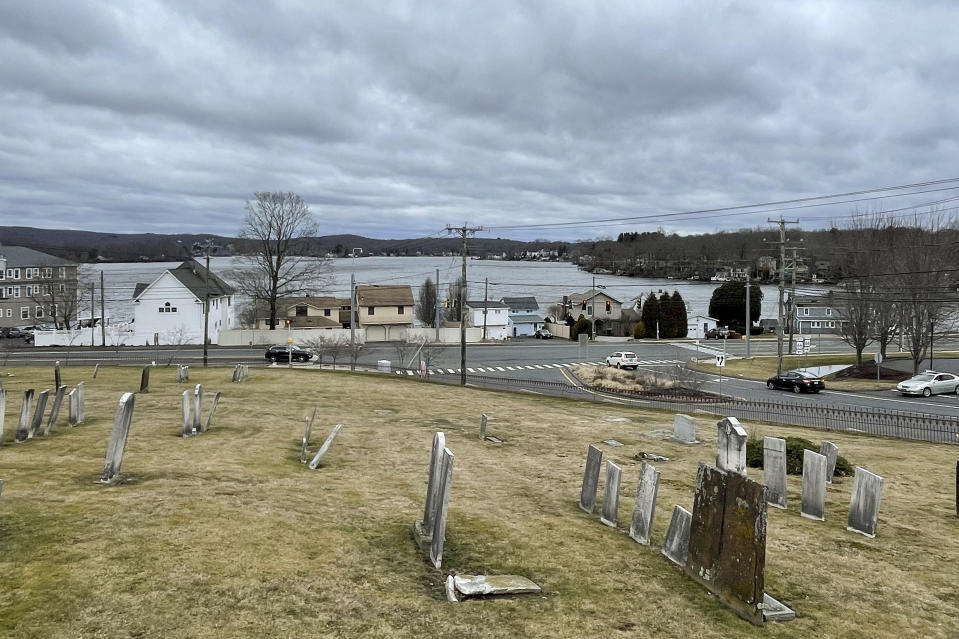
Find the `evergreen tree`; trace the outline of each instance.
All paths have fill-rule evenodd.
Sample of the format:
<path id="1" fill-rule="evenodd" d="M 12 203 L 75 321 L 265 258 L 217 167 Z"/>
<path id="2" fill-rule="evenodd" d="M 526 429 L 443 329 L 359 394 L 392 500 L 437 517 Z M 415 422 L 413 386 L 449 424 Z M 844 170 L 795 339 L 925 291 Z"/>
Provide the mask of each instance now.
<path id="1" fill-rule="evenodd" d="M 726 326 L 741 331 L 745 329 L 745 306 L 746 286 L 745 282 L 728 282 L 715 289 L 711 297 L 708 312 L 710 317 L 716 319 L 721 326 Z M 758 284 L 752 284 L 750 291 L 750 306 L 751 318 L 759 318 L 761 310 L 762 292 Z"/>
<path id="2" fill-rule="evenodd" d="M 661 312 L 660 305 L 654 293 L 650 292 L 642 309 L 642 320 L 646 329 L 646 335 L 650 337 L 657 337 L 657 324 L 660 320 Z"/>
<path id="3" fill-rule="evenodd" d="M 675 290 L 671 298 L 671 301 L 673 305 L 675 331 L 674 337 L 679 338 L 685 338 L 688 333 L 688 316 L 685 302 L 679 292 Z"/>

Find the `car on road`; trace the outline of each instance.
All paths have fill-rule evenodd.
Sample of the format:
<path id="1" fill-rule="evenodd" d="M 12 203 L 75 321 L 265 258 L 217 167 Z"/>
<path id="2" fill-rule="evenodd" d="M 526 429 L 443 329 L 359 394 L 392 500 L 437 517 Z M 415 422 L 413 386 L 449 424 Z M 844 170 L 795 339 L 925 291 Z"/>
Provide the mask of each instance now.
<path id="1" fill-rule="evenodd" d="M 898 384 L 897 389 L 901 395 L 920 395 L 927 397 L 936 394 L 959 393 L 959 377 L 949 373 L 942 373 L 928 370 Z"/>
<path id="2" fill-rule="evenodd" d="M 790 390 L 795 393 L 806 392 L 817 393 L 825 389 L 825 384 L 821 377 L 807 371 L 788 371 L 769 378 L 766 383 L 770 390 L 779 388 Z"/>
<path id="3" fill-rule="evenodd" d="M 265 355 L 265 359 L 271 362 L 289 362 L 291 357 L 294 362 L 309 362 L 313 357 L 313 352 L 296 346 L 280 345 L 273 345 L 266 350 Z"/>
<path id="4" fill-rule="evenodd" d="M 535 337 L 539 339 L 551 339 L 554 337 L 549 330 L 544 328 L 542 329 L 538 329 L 535 333 Z"/>
<path id="5" fill-rule="evenodd" d="M 3 330 L 3 337 L 11 339 L 19 339 L 32 338 L 32 333 L 16 328 L 11 327 Z"/>
<path id="6" fill-rule="evenodd" d="M 726 328 L 719 327 L 717 328 L 713 328 L 708 330 L 705 334 L 705 339 L 728 339 L 730 331 Z"/>
<path id="7" fill-rule="evenodd" d="M 639 362 L 635 353 L 629 352 L 616 352 L 605 358 L 605 362 L 607 366 L 615 366 L 618 368 L 637 370 Z"/>

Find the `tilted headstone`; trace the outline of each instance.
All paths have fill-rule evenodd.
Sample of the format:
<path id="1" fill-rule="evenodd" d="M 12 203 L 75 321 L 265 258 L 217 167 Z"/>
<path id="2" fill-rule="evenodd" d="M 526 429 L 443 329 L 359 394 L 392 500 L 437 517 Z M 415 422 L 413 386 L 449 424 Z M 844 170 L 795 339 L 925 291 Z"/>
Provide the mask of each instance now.
<path id="1" fill-rule="evenodd" d="M 68 396 L 68 423 L 70 427 L 75 427 L 78 423 L 78 392 L 76 388 L 71 390 Z"/>
<path id="2" fill-rule="evenodd" d="M 674 439 L 679 442 L 689 444 L 698 444 L 696 437 L 696 432 L 695 419 L 688 415 L 682 414 L 676 414 L 674 417 Z"/>
<path id="3" fill-rule="evenodd" d="M 448 448 L 444 448 L 441 457 L 441 465 L 439 487 L 436 512 L 433 524 L 430 546 L 430 559 L 437 570 L 442 567 L 442 556 L 445 539 L 451 483 L 452 482 L 454 455 Z"/>
<path id="4" fill-rule="evenodd" d="M 148 365 L 143 367 L 141 374 L 141 379 L 139 393 L 149 393 L 150 376 L 150 372 L 151 366 Z"/>
<path id="5" fill-rule="evenodd" d="M 486 437 L 488 418 L 485 413 L 481 415 L 480 429 L 479 432 L 479 440 L 484 441 Z"/>
<path id="6" fill-rule="evenodd" d="M 764 437 L 763 448 L 763 458 L 764 480 L 766 487 L 767 504 L 783 509 L 787 509 L 787 479 L 786 456 L 786 443 L 785 439 L 769 437 Z"/>
<path id="7" fill-rule="evenodd" d="M 660 472 L 644 461 L 640 467 L 640 472 L 629 536 L 639 543 L 645 545 L 649 545 L 660 477 Z"/>
<path id="8" fill-rule="evenodd" d="M 119 475 L 133 414 L 135 402 L 135 394 L 127 392 L 123 394 L 119 400 L 112 433 L 106 457 L 103 473 L 100 480 L 101 483 L 111 483 Z"/>
<path id="9" fill-rule="evenodd" d="M 240 364 L 236 364 L 233 373 L 232 378 L 232 382 L 235 383 L 239 382 Z"/>
<path id="10" fill-rule="evenodd" d="M 428 544 L 431 539 L 439 497 L 440 481 L 442 470 L 442 454 L 445 447 L 445 434 L 439 430 L 434 435 L 432 444 L 426 497 L 422 521 L 414 524 L 414 531 L 418 540 Z"/>
<path id="11" fill-rule="evenodd" d="M 181 383 L 189 381 L 189 365 L 178 365 L 176 379 L 177 383 Z"/>
<path id="12" fill-rule="evenodd" d="M 216 392 L 213 397 L 208 415 L 202 429 L 202 433 L 208 431 L 212 426 L 215 413 L 221 396 L 221 392 Z"/>
<path id="13" fill-rule="evenodd" d="M 687 561 L 688 553 L 690 527 L 692 514 L 681 506 L 675 505 L 662 549 L 662 554 L 675 564 L 684 567 Z"/>
<path id="14" fill-rule="evenodd" d="M 54 388 L 59 388 L 62 384 L 61 378 L 61 374 L 60 361 L 56 361 L 54 366 L 55 382 Z"/>
<path id="15" fill-rule="evenodd" d="M 690 530 L 689 548 L 685 571 L 689 576 L 712 592 L 726 605 L 743 618 L 756 625 L 763 625 L 764 574 L 767 520 L 765 486 L 734 472 L 723 471 L 700 463 Z"/>
<path id="16" fill-rule="evenodd" d="M 5 388 L 0 387 L 0 446 L 3 446 L 3 435 L 5 423 L 5 416 L 7 400 L 7 392 Z"/>
<path id="17" fill-rule="evenodd" d="M 342 428 L 344 424 L 336 424 L 324 443 L 311 461 L 308 466 L 310 470 L 315 470 L 331 445 L 333 441 Z"/>
<path id="18" fill-rule="evenodd" d="M 805 448 L 803 462 L 802 490 L 801 503 L 801 516 L 815 520 L 824 521 L 826 492 L 826 470 L 827 464 L 826 457 Z"/>
<path id="19" fill-rule="evenodd" d="M 747 433 L 736 417 L 727 417 L 718 422 L 717 467 L 721 470 L 735 473 L 746 476 L 746 447 Z"/>
<path id="20" fill-rule="evenodd" d="M 20 411 L 18 425 L 15 437 L 15 441 L 19 443 L 25 441 L 29 438 L 32 412 L 33 398 L 35 393 L 34 389 L 27 389 L 24 393 Z"/>
<path id="21" fill-rule="evenodd" d="M 202 414 L 202 405 L 203 393 L 202 384 L 196 384 L 194 392 L 194 404 L 193 425 L 192 429 L 194 433 L 200 433 Z"/>
<path id="22" fill-rule="evenodd" d="M 93 378 L 96 379 L 98 374 L 98 372 L 100 365 L 101 364 L 97 363 L 94 368 L 93 374 Z"/>
<path id="23" fill-rule="evenodd" d="M 248 365 L 242 364 L 236 364 L 233 375 L 233 382 L 242 382 L 247 381 L 249 376 L 249 372 Z"/>
<path id="24" fill-rule="evenodd" d="M 85 386 L 84 382 L 79 382 L 76 387 L 77 391 L 77 423 L 81 424 L 85 423 Z"/>
<path id="25" fill-rule="evenodd" d="M 579 507 L 584 511 L 591 514 L 595 506 L 597 492 L 602 459 L 603 455 L 602 450 L 595 446 L 589 444 Z"/>
<path id="26" fill-rule="evenodd" d="M 838 455 L 838 446 L 830 441 L 824 441 L 821 443 L 820 454 L 826 457 L 827 464 L 826 467 L 826 482 L 831 484 L 835 471 Z"/>
<path id="27" fill-rule="evenodd" d="M 190 396 L 190 391 L 184 390 L 182 393 L 181 403 L 182 413 L 182 437 L 186 438 L 192 435 L 193 431 L 193 424 L 191 418 L 191 410 L 192 400 Z"/>
<path id="28" fill-rule="evenodd" d="M 876 535 L 883 483 L 883 477 L 856 466 L 847 525 L 847 530 L 860 533 L 873 539 Z"/>
<path id="29" fill-rule="evenodd" d="M 312 414 L 305 422 L 304 434 L 301 443 L 300 463 L 306 463 L 308 460 L 308 448 L 310 440 L 312 428 L 317 412 L 317 408 L 314 407 Z"/>
<path id="30" fill-rule="evenodd" d="M 621 482 L 621 468 L 610 460 L 607 460 L 606 467 L 606 485 L 604 495 L 604 499 L 600 521 L 605 524 L 615 528 L 617 524 L 619 493 Z"/>
<path id="31" fill-rule="evenodd" d="M 53 405 L 50 412 L 44 432 L 44 436 L 52 432 L 59 415 L 66 389 L 66 385 L 60 385 L 57 389 Z"/>
<path id="32" fill-rule="evenodd" d="M 28 438 L 32 438 L 38 433 L 43 420 L 43 418 L 49 394 L 49 389 L 44 389 L 37 397 L 37 404 L 34 411 L 28 435 Z"/>

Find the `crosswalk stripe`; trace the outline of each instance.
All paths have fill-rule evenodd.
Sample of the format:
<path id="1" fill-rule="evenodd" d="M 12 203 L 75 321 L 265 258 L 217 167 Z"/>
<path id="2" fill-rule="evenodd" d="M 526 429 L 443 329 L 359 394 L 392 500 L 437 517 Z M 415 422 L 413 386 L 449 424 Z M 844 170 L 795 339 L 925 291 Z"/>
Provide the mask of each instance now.
<path id="1" fill-rule="evenodd" d="M 451 374 L 458 372 L 454 369 L 448 369 L 448 372 Z"/>
<path id="2" fill-rule="evenodd" d="M 506 366 L 505 368 L 510 371 L 514 371 L 515 370 L 514 367 L 510 366 Z"/>

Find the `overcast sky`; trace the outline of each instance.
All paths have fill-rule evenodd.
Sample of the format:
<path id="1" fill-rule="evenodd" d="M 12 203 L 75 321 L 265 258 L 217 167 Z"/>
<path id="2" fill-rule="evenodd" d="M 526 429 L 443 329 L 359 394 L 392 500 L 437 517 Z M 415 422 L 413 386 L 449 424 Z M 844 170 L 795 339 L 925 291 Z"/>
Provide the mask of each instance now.
<path id="1" fill-rule="evenodd" d="M 484 225 L 492 237 L 578 239 L 662 228 L 683 234 L 757 226 L 780 214 L 763 210 L 656 219 L 652 215 L 783 200 L 959 177 L 959 2 L 787 2 L 493 1 L 182 2 L 38 0 L 0 3 L 0 224 L 120 232 L 237 234 L 246 202 L 255 191 L 294 191 L 306 198 L 324 234 L 351 233 L 386 239 L 439 234 L 446 224 Z M 785 211 L 811 229 L 843 218 L 857 203 Z M 959 197 L 958 182 L 938 186 L 957 188 L 857 204 L 890 209 Z M 642 220 L 557 228 L 509 229 L 519 225 L 638 217 Z"/>

